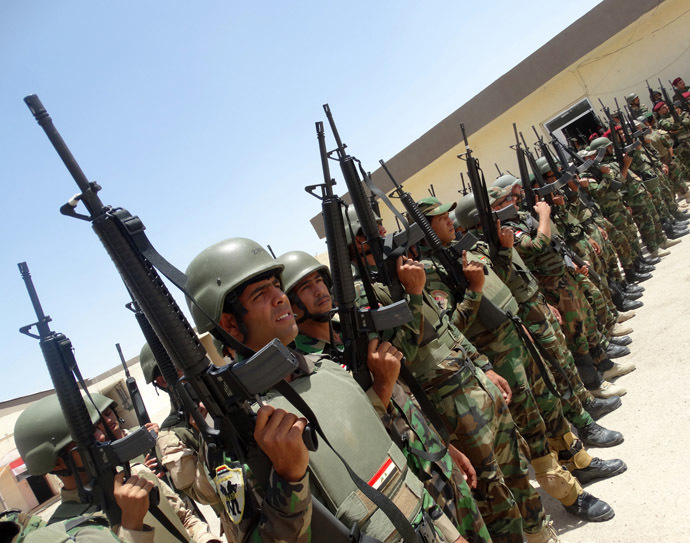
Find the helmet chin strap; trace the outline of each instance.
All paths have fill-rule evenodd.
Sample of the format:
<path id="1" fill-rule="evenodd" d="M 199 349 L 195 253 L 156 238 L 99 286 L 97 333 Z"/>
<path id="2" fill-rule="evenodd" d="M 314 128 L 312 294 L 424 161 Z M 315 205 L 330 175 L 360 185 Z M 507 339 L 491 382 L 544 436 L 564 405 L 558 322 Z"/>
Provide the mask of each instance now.
<path id="1" fill-rule="evenodd" d="M 294 292 L 291 292 L 288 296 L 291 304 L 295 305 L 301 309 L 303 313 L 302 317 L 296 319 L 296 323 L 300 324 L 308 320 L 312 320 L 319 323 L 325 323 L 330 321 L 330 312 L 320 313 L 312 314 L 314 313 L 309 312 L 307 308 Z"/>

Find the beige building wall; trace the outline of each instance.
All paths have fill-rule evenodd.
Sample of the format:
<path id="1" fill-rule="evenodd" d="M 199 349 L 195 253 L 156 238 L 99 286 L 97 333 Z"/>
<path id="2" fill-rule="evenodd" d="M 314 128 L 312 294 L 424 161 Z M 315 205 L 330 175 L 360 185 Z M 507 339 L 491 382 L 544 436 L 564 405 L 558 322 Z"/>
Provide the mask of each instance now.
<path id="1" fill-rule="evenodd" d="M 548 134 L 542 125 L 587 96 L 601 118 L 599 98 L 608 106 L 614 106 L 614 96 L 620 102 L 627 93 L 638 92 L 642 103 L 650 104 L 645 79 L 654 87 L 658 87 L 658 77 L 668 89 L 668 82 L 679 75 L 690 81 L 690 4 L 685 0 L 666 0 L 655 8 L 574 63 L 494 120 L 469 136 L 469 145 L 484 170 L 488 186 L 497 176 L 495 162 L 502 169 L 517 173 L 515 153 L 510 147 L 514 142 L 512 123 L 516 123 L 530 146 L 535 140 L 532 124 L 547 138 Z M 429 185 L 433 183 L 437 196 L 443 201 L 456 201 L 459 197 L 461 170 L 467 180 L 465 164 L 455 156 L 465 151 L 462 142 L 405 181 L 403 187 L 417 199 L 428 196 Z M 396 228 L 392 213 L 381 205 L 383 222 L 389 230 Z"/>

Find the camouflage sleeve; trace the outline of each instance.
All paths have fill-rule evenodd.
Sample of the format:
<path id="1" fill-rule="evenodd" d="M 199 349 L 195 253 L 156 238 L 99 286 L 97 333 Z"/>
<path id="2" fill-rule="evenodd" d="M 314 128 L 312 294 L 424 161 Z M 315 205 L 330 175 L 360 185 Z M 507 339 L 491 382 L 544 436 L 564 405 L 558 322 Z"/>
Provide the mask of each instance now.
<path id="1" fill-rule="evenodd" d="M 424 334 L 423 295 L 407 295 L 408 306 L 413 316 L 411 321 L 397 328 L 393 336 L 390 340 L 403 354 L 407 360 L 414 360 L 417 354 L 421 340 Z"/>
<path id="2" fill-rule="evenodd" d="M 467 330 L 474 321 L 477 315 L 482 296 L 481 292 L 470 291 L 469 289 L 465 291 L 463 301 L 455 306 L 451 320 L 454 325 L 461 331 Z"/>
<path id="3" fill-rule="evenodd" d="M 309 488 L 309 476 L 308 471 L 298 482 L 288 482 L 272 470 L 262 506 L 261 518 L 258 525 L 245 540 L 254 543 L 259 543 L 269 541 L 277 543 L 309 543 L 311 539 L 311 519 L 312 511 L 311 494 Z"/>
<path id="4" fill-rule="evenodd" d="M 516 248 L 520 251 L 523 251 L 529 254 L 537 254 L 545 252 L 550 244 L 550 238 L 541 232 L 537 232 L 536 236 L 532 238 L 527 234 L 523 232 L 522 235 L 516 236 L 516 240 L 518 244 Z"/>

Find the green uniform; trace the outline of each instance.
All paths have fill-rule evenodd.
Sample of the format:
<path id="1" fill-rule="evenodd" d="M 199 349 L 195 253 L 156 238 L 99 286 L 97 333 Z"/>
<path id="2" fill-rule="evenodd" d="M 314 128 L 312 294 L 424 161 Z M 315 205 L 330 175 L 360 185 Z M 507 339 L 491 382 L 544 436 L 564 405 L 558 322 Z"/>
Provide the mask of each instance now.
<path id="1" fill-rule="evenodd" d="M 454 327 L 429 293 L 407 297 L 418 327 L 414 329 L 408 324 L 397 329 L 389 340 L 405 355 L 407 365 L 443 418 L 451 440 L 470 460 L 477 473 L 477 488 L 472 491 L 483 518 L 494 542 L 522 542 L 523 533 L 537 533 L 545 526 L 546 518 L 538 495 L 529 483 L 526 443 L 518 433 L 501 393 L 480 368 L 491 369 L 491 365 Z M 467 318 L 471 319 L 477 310 L 481 296 L 474 298 L 469 294 L 464 310 Z M 393 301 L 385 288 L 376 284 L 376 296 L 381 304 L 388 305 Z M 360 282 L 358 286 L 358 305 L 369 305 Z"/>
<path id="2" fill-rule="evenodd" d="M 405 391 L 401 385 L 396 383 L 389 408 L 385 408 L 376 394 L 370 389 L 366 393 L 394 442 L 396 442 L 406 456 L 409 467 L 422 482 L 429 493 L 437 504 L 454 524 L 463 537 L 471 543 L 489 543 L 491 538 L 469 487 L 448 453 L 438 459 L 432 461 L 427 458 L 429 454 L 436 455 L 445 450 L 443 443 L 427 421 L 416 401 Z M 299 334 L 295 340 L 295 348 L 305 354 L 323 354 L 329 346 L 327 342 Z"/>

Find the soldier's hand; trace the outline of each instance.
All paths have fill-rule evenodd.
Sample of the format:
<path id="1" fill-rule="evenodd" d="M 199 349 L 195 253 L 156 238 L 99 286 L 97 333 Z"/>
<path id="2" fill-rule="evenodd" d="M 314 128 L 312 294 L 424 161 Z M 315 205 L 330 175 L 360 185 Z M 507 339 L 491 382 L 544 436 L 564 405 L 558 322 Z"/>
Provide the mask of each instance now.
<path id="1" fill-rule="evenodd" d="M 143 464 L 150 470 L 155 473 L 158 478 L 163 478 L 165 474 L 164 474 L 163 470 L 159 471 L 159 466 L 157 458 L 149 453 L 147 453 Z"/>
<path id="2" fill-rule="evenodd" d="M 669 169 L 667 165 L 665 164 L 662 165 L 662 170 L 665 176 L 669 174 Z"/>
<path id="3" fill-rule="evenodd" d="M 592 238 L 589 238 L 588 242 L 592 247 L 597 255 L 601 254 L 601 248 L 597 242 Z"/>
<path id="4" fill-rule="evenodd" d="M 512 248 L 514 244 L 514 236 L 513 229 L 509 227 L 505 226 L 501 226 L 500 220 L 496 220 L 496 226 L 499 237 L 499 242 L 502 248 Z"/>
<path id="5" fill-rule="evenodd" d="M 262 451 L 269 457 L 276 473 L 288 481 L 293 482 L 297 481 L 304 476 L 309 460 L 309 453 L 302 439 L 302 435 L 307 423 L 306 419 L 269 405 L 264 405 L 258 410 L 254 432 L 254 438 Z"/>
<path id="6" fill-rule="evenodd" d="M 584 266 L 578 267 L 576 265 L 576 273 L 579 273 L 585 276 L 586 277 L 588 277 L 589 271 L 589 269 L 587 265 L 582 265 Z"/>
<path id="7" fill-rule="evenodd" d="M 563 325 L 563 321 L 562 316 L 560 312 L 556 307 L 549 304 L 547 304 L 550 310 L 556 319 L 558 323 L 562 326 Z"/>
<path id="8" fill-rule="evenodd" d="M 628 167 L 632 162 L 633 160 L 632 156 L 630 156 L 626 154 L 624 154 L 623 157 L 623 165 L 624 167 Z"/>
<path id="9" fill-rule="evenodd" d="M 144 478 L 140 478 L 133 474 L 124 482 L 125 472 L 119 472 L 114 479 L 114 489 L 113 494 L 117 504 L 120 508 L 122 513 L 121 522 L 121 527 L 131 530 L 143 530 L 144 525 L 143 520 L 149 508 L 149 494 L 154 487 L 154 483 Z"/>
<path id="10" fill-rule="evenodd" d="M 611 173 L 611 169 L 607 166 L 601 163 L 600 168 L 601 173 L 605 174 L 609 174 Z"/>
<path id="11" fill-rule="evenodd" d="M 589 186 L 590 180 L 588 177 L 580 177 L 579 179 L 579 183 L 582 188 L 586 188 Z"/>
<path id="12" fill-rule="evenodd" d="M 484 265 L 480 262 L 475 261 L 469 262 L 467 256 L 467 251 L 463 251 L 462 259 L 463 263 L 463 273 L 469 284 L 468 289 L 478 293 L 482 291 L 485 280 L 484 269 Z"/>
<path id="13" fill-rule="evenodd" d="M 598 227 L 600 232 L 604 240 L 608 240 L 609 238 L 608 231 L 607 233 L 606 229 L 599 226 Z"/>
<path id="14" fill-rule="evenodd" d="M 549 204 L 543 201 L 540 201 L 535 204 L 534 209 L 538 215 L 540 219 L 549 217 L 551 212 L 551 208 Z"/>
<path id="15" fill-rule="evenodd" d="M 454 463 L 462 473 L 465 480 L 470 488 L 476 488 L 477 482 L 477 477 L 476 472 L 468 458 L 452 444 L 448 444 L 448 451 Z"/>
<path id="16" fill-rule="evenodd" d="M 368 345 L 368 351 L 367 364 L 369 369 L 372 374 L 373 382 L 372 387 L 386 409 L 390 400 L 395 383 L 399 375 L 403 353 L 388 342 L 377 339 L 372 339 Z"/>
<path id="17" fill-rule="evenodd" d="M 509 404 L 512 398 L 512 392 L 508 383 L 503 377 L 498 374 L 493 370 L 490 370 L 484 373 L 494 385 L 496 385 L 501 392 L 506 404 Z"/>
<path id="18" fill-rule="evenodd" d="M 397 275 L 402 284 L 404 289 L 407 294 L 422 294 L 426 281 L 426 273 L 423 264 L 414 260 L 401 255 L 397 261 Z"/>

